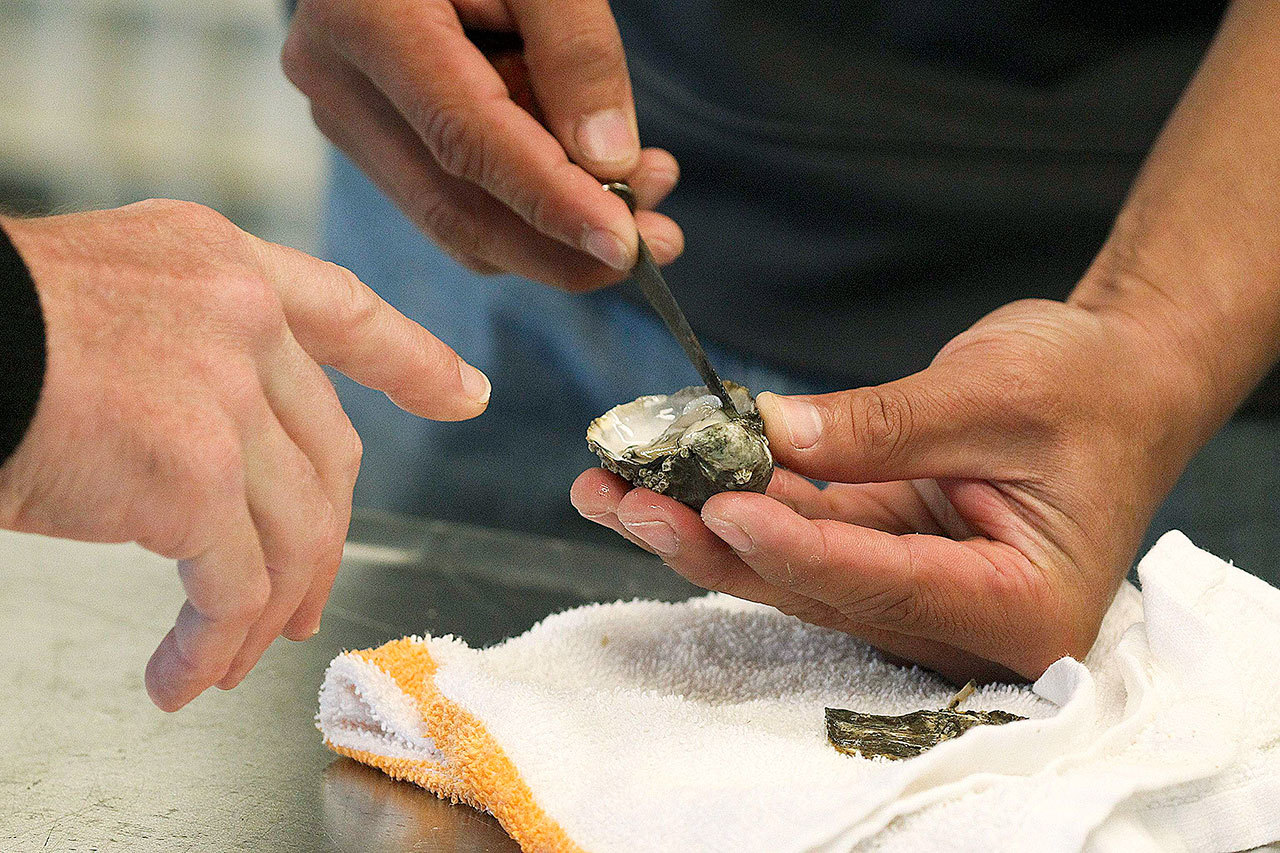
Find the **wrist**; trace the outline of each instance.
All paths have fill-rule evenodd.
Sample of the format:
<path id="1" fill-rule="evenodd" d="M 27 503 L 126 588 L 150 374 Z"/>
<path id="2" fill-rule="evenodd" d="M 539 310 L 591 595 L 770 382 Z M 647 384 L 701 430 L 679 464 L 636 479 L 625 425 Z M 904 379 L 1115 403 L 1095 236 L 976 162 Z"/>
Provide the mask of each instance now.
<path id="1" fill-rule="evenodd" d="M 1274 359 L 1274 343 L 1260 334 L 1247 334 L 1248 324 L 1236 324 L 1205 288 L 1184 286 L 1170 275 L 1161 276 L 1139 273 L 1109 261 L 1103 253 L 1075 289 L 1067 301 L 1097 317 L 1140 366 L 1139 374 L 1124 380 L 1132 389 L 1148 389 L 1162 416 L 1178 427 L 1178 452 L 1188 460 L 1218 430 L 1264 374 Z M 1188 304 L 1194 294 L 1198 304 Z"/>

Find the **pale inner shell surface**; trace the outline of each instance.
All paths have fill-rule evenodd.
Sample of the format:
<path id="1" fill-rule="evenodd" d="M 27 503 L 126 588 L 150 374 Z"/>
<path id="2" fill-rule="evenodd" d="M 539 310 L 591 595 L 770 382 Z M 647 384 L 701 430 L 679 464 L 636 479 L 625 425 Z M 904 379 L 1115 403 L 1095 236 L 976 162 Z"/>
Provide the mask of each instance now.
<path id="1" fill-rule="evenodd" d="M 649 395 L 610 410 L 593 423 L 591 438 L 610 455 L 618 459 L 629 458 L 641 462 L 650 461 L 687 444 L 698 431 L 717 423 L 726 423 L 731 419 L 724 411 L 720 400 L 700 386 L 693 386 L 669 395 Z M 739 413 L 744 415 L 755 411 L 754 402 L 746 389 L 736 385 L 728 390 Z"/>

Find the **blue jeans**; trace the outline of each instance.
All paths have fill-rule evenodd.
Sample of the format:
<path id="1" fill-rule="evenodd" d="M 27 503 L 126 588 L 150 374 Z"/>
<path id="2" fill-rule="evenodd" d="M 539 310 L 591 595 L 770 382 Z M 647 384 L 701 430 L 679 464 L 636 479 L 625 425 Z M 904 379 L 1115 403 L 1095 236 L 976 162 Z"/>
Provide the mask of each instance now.
<path id="1" fill-rule="evenodd" d="M 585 536 L 592 528 L 571 507 L 567 493 L 576 476 L 596 461 L 584 442 L 588 422 L 611 407 L 644 394 L 673 391 L 700 381 L 679 346 L 648 307 L 633 305 L 612 290 L 574 296 L 514 276 L 482 277 L 459 265 L 426 240 L 396 208 L 343 157 L 335 158 L 325 227 L 326 257 L 351 269 L 391 304 L 429 329 L 488 375 L 494 387 L 488 412 L 471 422 L 433 423 L 402 412 L 384 396 L 338 376 L 339 396 L 365 444 L 365 457 L 355 494 L 356 505 L 555 535 Z M 704 341 L 719 373 L 752 389 L 794 393 L 820 390 L 805 378 L 776 371 Z"/>

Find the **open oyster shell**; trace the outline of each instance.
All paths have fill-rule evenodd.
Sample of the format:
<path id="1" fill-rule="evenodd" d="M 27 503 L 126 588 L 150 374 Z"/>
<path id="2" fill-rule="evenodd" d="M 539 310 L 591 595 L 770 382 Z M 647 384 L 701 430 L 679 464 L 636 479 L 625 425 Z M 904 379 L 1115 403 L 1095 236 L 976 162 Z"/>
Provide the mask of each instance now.
<path id="1" fill-rule="evenodd" d="M 773 464 L 760 417 L 748 389 L 728 381 L 725 385 L 740 415 L 734 419 L 725 412 L 719 400 L 703 386 L 691 386 L 671 394 L 648 395 L 610 410 L 590 424 L 586 438 L 591 449 L 598 455 L 604 467 L 632 483 L 669 496 L 698 510 L 712 494 L 730 490 L 764 492 L 772 476 Z"/>

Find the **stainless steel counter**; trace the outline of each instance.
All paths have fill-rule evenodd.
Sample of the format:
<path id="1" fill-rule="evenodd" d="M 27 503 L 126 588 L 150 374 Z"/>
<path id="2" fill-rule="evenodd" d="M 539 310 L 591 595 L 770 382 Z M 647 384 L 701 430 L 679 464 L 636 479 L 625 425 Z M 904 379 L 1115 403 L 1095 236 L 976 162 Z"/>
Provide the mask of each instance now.
<path id="1" fill-rule="evenodd" d="M 318 636 L 301 645 L 279 640 L 241 686 L 230 693 L 210 692 L 174 716 L 152 708 L 142 687 L 142 668 L 183 600 L 171 563 L 127 546 L 93 546 L 0 533 L 0 621 L 5 655 L 0 670 L 0 851 L 92 850 L 163 851 L 288 850 L 311 851 L 508 851 L 516 849 L 494 821 L 327 752 L 312 724 L 316 692 L 326 665 L 341 649 L 372 646 L 407 633 L 455 633 L 477 646 L 521 632 L 550 612 L 590 601 L 638 596 L 677 599 L 697 591 L 640 551 L 365 513 L 356 517 L 339 579 Z M 1244 422 L 1231 425 L 1204 450 L 1157 518 L 1152 534 L 1178 526 L 1200 544 L 1280 585 L 1280 422 Z"/>
<path id="2" fill-rule="evenodd" d="M 172 564 L 130 546 L 95 546 L 0 533 L 0 622 L 6 659 L 0 665 L 0 851 L 95 850 L 160 851 L 292 850 L 307 851 L 505 851 L 518 849 L 494 821 L 326 751 L 313 724 L 316 694 L 326 664 L 343 649 L 371 646 L 408 633 L 455 633 L 480 646 L 522 631 L 549 613 L 589 601 L 638 596 L 677 599 L 696 591 L 647 555 L 634 551 L 364 513 L 354 521 L 344 563 L 319 635 L 304 644 L 279 640 L 241 686 L 229 692 L 210 691 L 178 714 L 166 715 L 149 704 L 142 685 L 143 666 L 183 600 Z"/>

